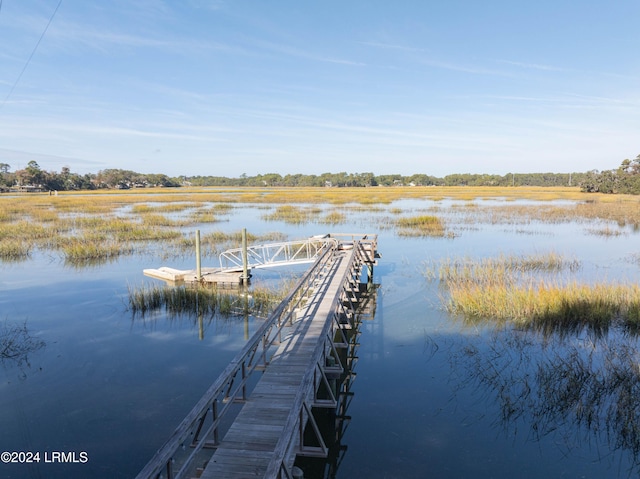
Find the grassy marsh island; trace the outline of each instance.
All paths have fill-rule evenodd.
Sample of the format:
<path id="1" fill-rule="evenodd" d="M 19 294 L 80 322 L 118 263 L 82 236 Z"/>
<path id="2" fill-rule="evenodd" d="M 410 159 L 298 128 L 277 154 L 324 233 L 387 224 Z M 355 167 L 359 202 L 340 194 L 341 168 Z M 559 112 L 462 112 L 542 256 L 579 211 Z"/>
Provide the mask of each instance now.
<path id="1" fill-rule="evenodd" d="M 468 322 L 493 321 L 503 324 L 510 322 L 517 326 L 546 331 L 576 331 L 585 326 L 597 331 L 605 331 L 613 324 L 620 323 L 628 328 L 637 329 L 640 321 L 640 286 L 635 283 L 604 282 L 584 283 L 560 277 L 559 273 L 566 271 L 573 272 L 580 268 L 580 263 L 574 259 L 567 259 L 554 253 L 520 257 L 506 256 L 478 260 L 469 258 L 442 260 L 440 264 L 427 266 L 426 276 L 430 278 L 438 278 L 445 287 L 446 293 L 442 300 L 450 314 L 462 316 Z"/>

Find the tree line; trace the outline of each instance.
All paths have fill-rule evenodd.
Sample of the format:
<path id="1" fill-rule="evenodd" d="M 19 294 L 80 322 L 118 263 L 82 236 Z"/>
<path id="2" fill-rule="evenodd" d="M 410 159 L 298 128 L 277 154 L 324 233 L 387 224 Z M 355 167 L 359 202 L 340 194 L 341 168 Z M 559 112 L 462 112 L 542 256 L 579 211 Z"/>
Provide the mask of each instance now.
<path id="1" fill-rule="evenodd" d="M 625 159 L 617 169 L 601 171 L 595 170 L 587 173 L 586 177 L 581 187 L 583 191 L 589 192 L 634 194 L 640 194 L 640 153 L 634 160 Z"/>
<path id="2" fill-rule="evenodd" d="M 26 168 L 10 172 L 10 165 L 6 163 L 0 163 L 0 190 L 21 189 L 29 188 L 44 191 L 92 190 L 96 189 L 109 188 L 125 189 L 139 187 L 152 187 L 156 186 L 175 187 L 182 185 L 180 180 L 170 178 L 163 174 L 143 174 L 132 171 L 119 169 L 104 169 L 95 174 L 91 173 L 83 175 L 71 172 L 68 167 L 63 167 L 60 172 L 43 170 L 36 161 L 30 161 Z"/>
<path id="3" fill-rule="evenodd" d="M 13 171 L 8 163 L 0 163 L 0 191 L 15 189 L 36 189 L 45 191 L 86 190 L 107 188 L 119 189 L 154 187 L 209 186 L 236 187 L 241 186 L 272 187 L 362 187 L 385 186 L 577 186 L 587 192 L 620 193 L 640 194 L 640 155 L 634 160 L 624 160 L 619 168 L 613 170 L 565 173 L 508 173 L 504 175 L 488 174 L 453 174 L 441 177 L 424 174 L 402 175 L 398 174 L 376 175 L 372 172 L 358 173 L 325 173 L 318 175 L 268 173 L 251 176 L 243 174 L 236 178 L 220 176 L 188 176 L 170 177 L 164 174 L 145 174 L 123 169 L 107 169 L 82 175 L 70 171 L 69 167 L 63 167 L 60 172 L 43 170 L 36 161 L 30 161 L 24 169 Z"/>

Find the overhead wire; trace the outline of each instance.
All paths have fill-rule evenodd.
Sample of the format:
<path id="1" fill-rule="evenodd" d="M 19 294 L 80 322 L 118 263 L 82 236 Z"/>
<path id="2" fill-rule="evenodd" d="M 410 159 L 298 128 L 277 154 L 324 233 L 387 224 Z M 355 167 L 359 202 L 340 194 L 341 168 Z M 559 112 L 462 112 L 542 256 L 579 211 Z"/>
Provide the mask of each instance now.
<path id="1" fill-rule="evenodd" d="M 6 96 L 3 101 L 0 105 L 0 109 L 4 106 L 12 94 L 22 77 L 38 48 L 47 31 L 55 16 L 63 0 L 59 0 L 59 1 L 37 42 L 27 60 L 21 71 L 9 92 Z M 2 0 L 0 0 L 0 10 L 2 5 Z"/>

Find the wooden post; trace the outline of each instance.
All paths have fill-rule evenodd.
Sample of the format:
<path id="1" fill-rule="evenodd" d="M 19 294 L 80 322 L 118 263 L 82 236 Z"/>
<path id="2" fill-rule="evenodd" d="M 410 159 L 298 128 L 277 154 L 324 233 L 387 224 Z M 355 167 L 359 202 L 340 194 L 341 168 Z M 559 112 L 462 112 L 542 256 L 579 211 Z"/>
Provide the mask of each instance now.
<path id="1" fill-rule="evenodd" d="M 247 241 L 247 233 L 246 228 L 242 228 L 242 245 L 243 267 L 243 271 L 242 282 L 244 286 L 248 285 L 248 279 L 249 281 L 248 272 L 248 264 Z"/>
<path id="2" fill-rule="evenodd" d="M 202 277 L 201 270 L 201 255 L 200 234 L 200 230 L 196 230 L 196 236 L 195 240 L 196 248 L 196 279 L 197 281 L 201 281 Z"/>

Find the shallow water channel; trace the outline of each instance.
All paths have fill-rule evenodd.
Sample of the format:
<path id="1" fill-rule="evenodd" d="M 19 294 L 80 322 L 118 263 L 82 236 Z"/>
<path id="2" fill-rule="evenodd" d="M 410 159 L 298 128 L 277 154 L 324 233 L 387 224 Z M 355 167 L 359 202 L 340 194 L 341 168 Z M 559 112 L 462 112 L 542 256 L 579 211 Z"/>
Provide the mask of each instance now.
<path id="1" fill-rule="evenodd" d="M 476 258 L 554 252 L 581 262 L 576 278 L 582 281 L 639 281 L 638 236 L 628 227 L 591 221 L 502 220 L 478 212 L 469 202 L 405 200 L 382 206 L 343 208 L 346 223 L 331 225 L 312 222 L 300 225 L 262 219 L 274 206 L 238 205 L 217 223 L 198 226 L 203 232 L 214 230 L 233 232 L 245 227 L 256 235 L 278 230 L 293 240 L 327 232 L 378 233 L 382 258 L 373 273 L 378 289 L 375 319 L 363 323 L 348 427 L 342 441 L 343 450 L 332 473 L 337 478 L 512 477 L 636 477 L 640 471 L 640 414 L 632 398 L 640 395 L 638 383 L 617 395 L 601 387 L 599 396 L 567 397 L 568 382 L 590 380 L 572 372 L 594 370 L 601 378 L 604 365 L 637 365 L 637 338 L 613 329 L 602 338 L 583 331 L 548 336 L 485 324 L 470 325 L 448 315 L 443 308 L 446 290 L 425 274 L 428 264 L 450 257 Z M 133 317 L 127 307 L 129 287 L 156 281 L 143 276 L 142 269 L 166 266 L 186 269 L 196 267 L 193 257 L 163 258 L 160 251 L 131 256 L 99 266 L 73 268 L 49 252 L 35 251 L 27 261 L 0 263 L 0 318 L 5 334 L 17 325 L 26 329 L 32 350 L 17 358 L 4 358 L 0 363 L 0 451 L 39 453 L 39 462 L 0 465 L 0 478 L 133 478 L 166 439 L 260 323 L 260 319 L 220 318 L 204 320 L 202 336 L 198 322 L 188 316 L 171 318 L 162 312 L 143 318 Z M 391 225 L 394 217 L 427 213 L 442 216 L 450 233 L 444 237 L 402 237 Z M 302 268 L 254 271 L 254 281 L 269 283 L 301 274 Z M 75 453 L 73 463 L 55 462 L 53 452 Z M 508 203 L 498 200 L 476 202 L 481 210 Z M 606 226 L 609 234 L 596 233 Z"/>

